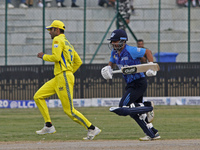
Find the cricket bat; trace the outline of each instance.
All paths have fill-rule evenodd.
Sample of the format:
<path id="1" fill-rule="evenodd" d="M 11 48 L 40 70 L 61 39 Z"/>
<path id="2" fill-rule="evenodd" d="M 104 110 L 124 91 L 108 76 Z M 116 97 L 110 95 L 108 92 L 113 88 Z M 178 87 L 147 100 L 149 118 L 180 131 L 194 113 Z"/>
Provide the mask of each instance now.
<path id="1" fill-rule="evenodd" d="M 127 74 L 133 74 L 143 72 L 145 72 L 150 69 L 154 71 L 159 71 L 160 69 L 159 65 L 156 63 L 150 63 L 145 64 L 142 64 L 129 66 L 125 67 L 121 67 L 121 70 L 116 70 L 111 72 L 114 74 L 118 73 L 122 73 L 126 75 Z"/>

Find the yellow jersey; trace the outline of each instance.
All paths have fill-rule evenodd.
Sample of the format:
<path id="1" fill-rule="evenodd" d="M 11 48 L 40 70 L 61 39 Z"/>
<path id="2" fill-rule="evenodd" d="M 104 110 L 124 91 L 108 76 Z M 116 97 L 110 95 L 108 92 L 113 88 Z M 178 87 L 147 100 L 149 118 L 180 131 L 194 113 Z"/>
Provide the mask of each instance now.
<path id="1" fill-rule="evenodd" d="M 81 65 L 82 63 L 82 61 L 78 54 L 75 50 L 74 48 L 66 38 L 64 34 L 57 35 L 59 36 L 54 37 L 52 44 L 52 53 L 51 55 L 45 54 L 43 56 L 43 60 L 46 61 L 55 62 L 54 67 L 54 75 L 57 75 L 63 72 L 64 71 L 70 71 L 74 74 Z"/>

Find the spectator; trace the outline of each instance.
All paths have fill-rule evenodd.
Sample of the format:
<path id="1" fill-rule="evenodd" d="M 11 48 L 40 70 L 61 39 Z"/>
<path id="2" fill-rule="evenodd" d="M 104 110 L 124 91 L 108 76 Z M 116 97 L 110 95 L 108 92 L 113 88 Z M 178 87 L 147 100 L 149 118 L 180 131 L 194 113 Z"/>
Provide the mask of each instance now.
<path id="1" fill-rule="evenodd" d="M 26 0 L 21 0 L 21 2 L 19 6 L 21 8 L 27 8 L 29 7 L 25 4 Z M 11 0 L 7 0 L 8 6 L 6 7 L 10 8 L 14 8 L 14 6 L 11 2 Z M 4 7 L 4 6 L 3 5 L 3 7 Z"/>
<path id="2" fill-rule="evenodd" d="M 109 0 L 109 4 L 113 7 L 115 7 L 115 0 Z"/>
<path id="3" fill-rule="evenodd" d="M 140 48 L 144 48 L 144 43 L 143 39 L 138 39 L 137 42 L 137 47 Z"/>
<path id="4" fill-rule="evenodd" d="M 42 9 L 43 5 L 42 0 L 38 0 L 38 7 L 41 7 Z"/>
<path id="5" fill-rule="evenodd" d="M 192 2 L 192 6 L 195 7 L 196 7 L 196 0 L 191 0 Z M 185 7 L 188 7 L 188 0 L 185 4 Z M 198 0 L 199 4 L 200 7 L 200 0 Z"/>
<path id="6" fill-rule="evenodd" d="M 182 6 L 184 6 L 187 1 L 188 0 L 176 0 L 177 4 L 177 5 Z"/>
<path id="7" fill-rule="evenodd" d="M 76 5 L 76 0 L 72 0 L 71 8 L 72 7 L 78 7 L 80 6 Z"/>
<path id="8" fill-rule="evenodd" d="M 33 0 L 26 0 L 26 5 L 29 7 L 33 7 Z M 42 0 L 38 0 L 38 7 L 43 7 L 43 5 Z"/>
<path id="9" fill-rule="evenodd" d="M 102 7 L 114 7 L 115 5 L 115 0 L 98 0 L 98 5 Z"/>
<path id="10" fill-rule="evenodd" d="M 56 0 L 58 8 L 59 7 L 65 7 L 67 6 L 63 4 L 64 0 Z M 71 8 L 72 7 L 78 7 L 80 6 L 76 5 L 76 0 L 72 0 Z"/>
<path id="11" fill-rule="evenodd" d="M 63 4 L 64 0 L 56 0 L 57 3 L 57 7 L 65 7 L 67 6 Z"/>
<path id="12" fill-rule="evenodd" d="M 51 1 L 53 0 L 45 0 L 46 6 L 47 7 L 51 7 Z"/>
<path id="13" fill-rule="evenodd" d="M 119 13 L 121 14 L 123 18 L 126 22 L 128 25 L 130 21 L 131 10 L 130 5 L 130 0 L 119 0 L 119 4 L 118 9 Z M 119 24 L 119 29 L 125 30 L 126 27 L 123 21 L 119 18 L 118 19 L 118 23 L 116 20 L 116 25 Z"/>
<path id="14" fill-rule="evenodd" d="M 33 0 L 26 0 L 26 5 L 29 7 L 33 7 Z"/>
<path id="15" fill-rule="evenodd" d="M 135 13 L 133 4 L 133 0 L 130 0 L 130 7 L 133 15 Z"/>
<path id="16" fill-rule="evenodd" d="M 198 0 L 199 8 L 200 6 L 200 0 Z"/>

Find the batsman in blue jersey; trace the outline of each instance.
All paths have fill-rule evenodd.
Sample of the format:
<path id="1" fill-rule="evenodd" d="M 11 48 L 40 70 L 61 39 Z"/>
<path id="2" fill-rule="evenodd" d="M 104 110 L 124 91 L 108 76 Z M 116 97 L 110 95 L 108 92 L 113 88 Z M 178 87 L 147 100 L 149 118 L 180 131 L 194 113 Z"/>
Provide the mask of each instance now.
<path id="1" fill-rule="evenodd" d="M 152 122 L 154 117 L 153 106 L 154 108 L 153 102 L 143 102 L 143 95 L 147 88 L 147 83 L 146 78 L 144 73 L 138 73 L 134 74 L 126 74 L 128 75 L 122 74 L 127 84 L 125 93 L 120 100 L 119 107 L 110 107 L 110 111 L 115 113 L 121 116 L 125 116 L 130 115 L 138 124 L 142 129 L 146 135 L 145 137 L 139 138 L 142 141 L 156 140 L 161 138 L 158 133 L 158 130 L 154 128 Z M 111 34 L 109 46 L 111 50 L 111 55 L 110 60 L 108 65 L 101 69 L 101 73 L 104 79 L 112 79 L 112 69 L 116 64 L 120 70 L 122 67 L 141 64 L 140 58 L 146 57 L 149 63 L 153 63 L 153 58 L 152 54 L 150 50 L 144 48 L 140 48 L 127 45 L 126 42 L 128 39 L 126 32 L 124 30 L 118 29 L 119 30 L 114 30 Z M 150 69 L 146 73 L 147 76 L 154 76 L 158 73 Z"/>

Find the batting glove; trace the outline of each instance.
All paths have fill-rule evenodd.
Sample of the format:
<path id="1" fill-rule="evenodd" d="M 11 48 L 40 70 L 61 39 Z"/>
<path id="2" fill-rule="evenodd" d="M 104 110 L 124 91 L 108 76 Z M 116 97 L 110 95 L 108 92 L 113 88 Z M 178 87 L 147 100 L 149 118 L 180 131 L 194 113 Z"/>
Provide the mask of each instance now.
<path id="1" fill-rule="evenodd" d="M 112 66 L 106 66 L 101 69 L 101 74 L 103 77 L 103 78 L 107 80 L 108 79 L 112 79 L 112 74 L 113 76 L 112 71 L 114 70 L 110 67 Z"/>
<path id="2" fill-rule="evenodd" d="M 146 71 L 146 75 L 149 76 L 156 76 L 157 72 L 158 71 L 154 71 L 150 69 Z M 153 62 L 149 62 L 149 64 L 153 64 Z"/>

